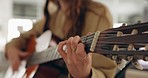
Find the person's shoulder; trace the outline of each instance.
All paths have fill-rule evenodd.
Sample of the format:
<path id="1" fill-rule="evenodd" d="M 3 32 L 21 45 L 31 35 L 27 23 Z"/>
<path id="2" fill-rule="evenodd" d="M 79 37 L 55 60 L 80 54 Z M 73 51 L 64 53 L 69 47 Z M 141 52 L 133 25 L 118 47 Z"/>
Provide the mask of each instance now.
<path id="1" fill-rule="evenodd" d="M 108 7 L 105 5 L 99 2 L 93 1 L 89 1 L 87 6 L 87 10 L 92 13 L 96 15 L 101 15 L 106 13 L 109 12 Z"/>

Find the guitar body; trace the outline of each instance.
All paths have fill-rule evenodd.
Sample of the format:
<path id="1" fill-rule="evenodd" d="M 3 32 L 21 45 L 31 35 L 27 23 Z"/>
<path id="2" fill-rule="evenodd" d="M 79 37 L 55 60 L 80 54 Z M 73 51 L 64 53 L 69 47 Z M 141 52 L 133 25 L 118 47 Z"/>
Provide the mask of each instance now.
<path id="1" fill-rule="evenodd" d="M 62 75 L 67 76 L 68 71 L 65 64 L 64 63 L 64 62 L 61 58 L 60 60 L 56 60 L 51 62 L 43 63 L 45 64 L 40 64 L 33 78 L 60 78 L 60 76 L 64 76 Z"/>
<path id="2" fill-rule="evenodd" d="M 31 54 L 35 52 L 36 41 L 34 40 L 36 39 L 34 35 L 31 35 L 31 36 L 28 40 L 26 44 L 27 44 L 26 51 L 30 53 Z M 26 74 L 26 78 L 30 78 L 29 77 L 34 70 L 39 66 L 37 65 L 33 65 L 35 66 L 27 67 L 25 74 L 24 73 L 24 77 Z"/>
<path id="3" fill-rule="evenodd" d="M 58 78 L 64 75 L 65 76 L 67 76 L 68 72 L 68 71 L 64 62 L 62 59 L 57 59 L 59 60 L 56 60 L 44 63 L 39 65 L 39 66 L 33 78 Z M 58 37 L 53 34 L 52 35 L 52 39 L 56 41 L 56 43 L 59 43 L 61 40 L 62 42 L 62 40 L 58 38 Z"/>
<path id="4" fill-rule="evenodd" d="M 54 68 L 49 66 L 39 66 L 39 67 L 33 78 L 59 78 L 60 74 L 60 72 Z"/>
<path id="5" fill-rule="evenodd" d="M 26 77 L 24 78 L 30 78 L 30 77 L 32 78 L 32 75 L 34 75 L 33 78 L 59 78 L 61 74 L 65 74 L 65 76 L 68 72 L 64 62 L 61 58 L 60 60 L 56 60 L 49 62 L 38 65 L 34 65 L 26 68 L 26 72 L 24 76 Z M 33 36 L 29 39 L 28 39 L 26 51 L 30 52 L 32 54 L 34 51 L 35 53 L 36 45 L 36 40 L 34 39 L 37 39 Z M 53 38 L 56 40 L 58 40 L 53 34 L 52 37 Z M 39 40 L 39 39 L 37 41 L 41 42 Z M 43 36 L 42 36 L 43 38 L 45 37 Z M 42 45 L 40 43 L 38 44 Z M 40 39 L 42 40 L 41 37 Z M 60 39 L 59 41 L 61 41 Z"/>

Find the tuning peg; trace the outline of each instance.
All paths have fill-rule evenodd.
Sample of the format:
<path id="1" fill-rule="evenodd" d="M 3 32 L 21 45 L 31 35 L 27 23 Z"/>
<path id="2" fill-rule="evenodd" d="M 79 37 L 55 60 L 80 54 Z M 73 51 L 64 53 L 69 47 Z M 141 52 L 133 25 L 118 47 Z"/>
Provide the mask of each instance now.
<path id="1" fill-rule="evenodd" d="M 145 49 L 147 52 L 148 48 L 148 44 L 145 45 Z"/>
<path id="2" fill-rule="evenodd" d="M 114 55 L 112 56 L 111 57 L 112 60 L 117 60 L 117 55 Z"/>
<path id="3" fill-rule="evenodd" d="M 121 27 L 126 26 L 126 24 L 124 22 Z"/>
<path id="4" fill-rule="evenodd" d="M 127 61 L 132 61 L 133 60 L 133 56 L 127 56 L 126 60 L 127 58 Z"/>
<path id="5" fill-rule="evenodd" d="M 119 51 L 119 46 L 118 45 L 114 45 L 113 50 L 114 51 Z"/>
<path id="6" fill-rule="evenodd" d="M 138 20 L 137 22 L 138 24 L 142 23 L 141 20 Z"/>
<path id="7" fill-rule="evenodd" d="M 129 44 L 128 49 L 128 51 L 130 51 L 134 50 L 134 45 L 133 44 Z"/>
<path id="8" fill-rule="evenodd" d="M 120 71 L 121 70 L 126 66 L 127 62 L 127 61 L 123 59 L 119 62 L 121 63 L 117 65 L 117 67 Z"/>
<path id="9" fill-rule="evenodd" d="M 146 61 L 148 61 L 148 56 L 145 56 L 143 60 Z"/>
<path id="10" fill-rule="evenodd" d="M 132 63 L 137 69 L 142 70 L 143 70 L 143 67 L 136 61 Z"/>
<path id="11" fill-rule="evenodd" d="M 146 56 L 142 59 L 145 61 L 148 61 L 148 56 Z M 145 51 L 148 51 L 148 44 L 146 44 L 145 47 Z"/>
<path id="12" fill-rule="evenodd" d="M 134 34 L 138 34 L 138 30 L 137 29 L 133 29 L 131 34 L 134 35 Z"/>
<path id="13" fill-rule="evenodd" d="M 124 35 L 123 34 L 123 32 L 119 31 L 117 33 L 117 37 Z"/>

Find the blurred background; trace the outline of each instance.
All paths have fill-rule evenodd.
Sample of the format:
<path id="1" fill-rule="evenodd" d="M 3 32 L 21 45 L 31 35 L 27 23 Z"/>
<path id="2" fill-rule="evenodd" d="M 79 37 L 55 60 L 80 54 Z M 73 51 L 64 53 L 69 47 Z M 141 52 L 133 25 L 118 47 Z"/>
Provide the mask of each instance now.
<path id="1" fill-rule="evenodd" d="M 6 43 L 11 40 L 11 39 L 19 36 L 19 32 L 24 32 L 29 30 L 30 29 L 31 29 L 33 22 L 42 18 L 43 14 L 43 11 L 45 0 L 0 0 L 0 51 L 3 51 Z M 148 20 L 148 0 L 94 0 L 101 2 L 107 6 L 111 12 L 111 13 L 113 17 L 114 27 L 118 27 L 119 26 L 123 23 L 132 24 L 137 23 L 138 20 L 140 20 L 143 22 L 147 22 Z M 144 62 L 143 61 L 139 62 L 144 66 L 145 66 L 145 69 L 141 71 L 133 68 L 129 68 L 126 72 L 126 78 L 148 78 L 148 62 Z M 0 78 L 3 78 L 3 76 L 5 72 L 1 70 L 4 70 L 8 68 L 2 68 L 0 67 Z"/>

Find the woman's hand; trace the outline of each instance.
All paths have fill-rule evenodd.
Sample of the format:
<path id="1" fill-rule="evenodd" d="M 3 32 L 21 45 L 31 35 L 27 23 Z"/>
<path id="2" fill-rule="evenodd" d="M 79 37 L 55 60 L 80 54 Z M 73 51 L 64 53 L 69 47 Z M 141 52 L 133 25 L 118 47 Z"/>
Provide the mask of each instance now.
<path id="1" fill-rule="evenodd" d="M 92 61 L 91 57 L 91 53 L 87 54 L 86 55 L 86 51 L 84 49 L 85 45 L 84 47 L 84 44 L 78 42 L 80 42 L 80 37 L 78 36 L 74 36 L 76 37 L 71 37 L 67 40 L 59 43 L 58 48 L 58 52 L 60 53 L 64 60 L 70 73 L 72 77 L 77 78 L 88 78 L 90 76 L 91 72 L 91 59 Z M 65 44 L 67 48 L 65 52 L 65 50 L 63 50 L 63 47 Z"/>
<path id="2" fill-rule="evenodd" d="M 27 58 L 30 54 L 27 52 L 23 52 L 17 48 L 12 46 L 11 47 L 7 47 L 6 50 L 6 54 L 7 58 L 9 61 L 13 69 L 13 71 L 17 71 L 22 59 L 23 59 Z"/>

